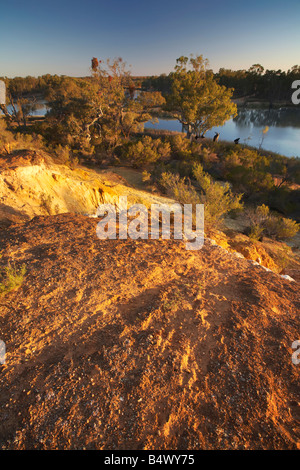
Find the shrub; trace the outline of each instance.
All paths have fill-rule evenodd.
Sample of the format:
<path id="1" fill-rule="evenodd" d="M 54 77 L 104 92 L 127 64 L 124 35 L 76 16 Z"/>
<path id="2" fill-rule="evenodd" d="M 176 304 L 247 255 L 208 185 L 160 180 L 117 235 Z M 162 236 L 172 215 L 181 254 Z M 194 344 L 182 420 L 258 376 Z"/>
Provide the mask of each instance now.
<path id="1" fill-rule="evenodd" d="M 145 182 L 150 182 L 151 180 L 151 173 L 150 173 L 146 170 L 144 170 L 142 174 L 142 181 Z"/>
<path id="2" fill-rule="evenodd" d="M 24 277 L 26 272 L 26 268 L 24 264 L 22 265 L 20 269 L 17 269 L 14 263 L 12 264 L 8 263 L 8 264 L 4 269 L 0 270 L 0 296 L 6 294 L 12 290 L 19 287 L 23 282 Z"/>
<path id="3" fill-rule="evenodd" d="M 123 153 L 123 157 L 130 161 L 134 166 L 138 167 L 148 163 L 153 163 L 159 160 L 165 160 L 170 156 L 171 152 L 171 148 L 169 142 L 164 142 L 160 139 L 153 139 L 149 136 L 143 136 L 142 139 L 136 142 L 133 142 L 126 146 L 125 151 Z"/>
<path id="4" fill-rule="evenodd" d="M 234 210 L 241 210 L 243 206 L 241 202 L 242 194 L 237 195 L 233 194 L 228 183 L 221 183 L 214 181 L 209 174 L 204 172 L 203 167 L 199 164 L 194 165 L 194 175 L 200 186 L 203 195 L 202 199 L 205 205 L 205 221 L 208 225 L 215 226 L 219 225 L 226 214 Z"/>
<path id="5" fill-rule="evenodd" d="M 178 134 L 171 137 L 170 140 L 171 145 L 172 153 L 175 157 L 182 159 L 188 159 L 192 156 L 191 145 L 190 141 L 184 136 L 180 134 Z"/>
<path id="6" fill-rule="evenodd" d="M 199 204 L 203 203 L 205 207 L 205 223 L 210 226 L 219 226 L 224 216 L 229 212 L 233 210 L 242 209 L 242 205 L 240 201 L 242 195 L 234 195 L 231 191 L 229 185 L 214 182 L 208 174 L 204 172 L 202 166 L 199 164 L 194 166 L 194 174 L 201 187 L 202 195 L 199 194 L 195 188 L 187 178 L 182 178 L 177 174 L 166 172 L 162 174 L 159 182 L 169 196 L 183 204 L 187 203 L 192 204 Z"/>
<path id="7" fill-rule="evenodd" d="M 41 195 L 41 199 L 40 206 L 44 209 L 47 214 L 51 214 L 52 206 L 52 199 L 50 195 L 46 196 L 43 192 Z"/>
<path id="8" fill-rule="evenodd" d="M 260 240 L 264 236 L 269 236 L 270 238 L 279 239 L 277 240 L 284 239 L 294 237 L 298 233 L 299 229 L 299 225 L 291 219 L 284 218 L 270 213 L 269 207 L 263 204 L 263 205 L 257 207 L 254 211 L 249 210 L 247 213 L 249 217 L 250 221 L 250 228 L 249 237 L 255 239 Z"/>
<path id="9" fill-rule="evenodd" d="M 261 155 L 257 152 L 246 148 L 247 149 L 232 150 L 223 157 L 223 176 L 234 185 L 235 189 L 243 192 L 249 195 L 259 191 L 264 192 L 268 191 L 274 188 L 274 181 L 270 171 L 270 162 L 266 157 Z"/>
<path id="10" fill-rule="evenodd" d="M 67 166 L 71 169 L 73 169 L 78 165 L 79 161 L 78 157 L 74 155 L 75 151 L 72 152 L 71 148 L 68 146 L 64 146 L 60 144 L 51 148 L 51 153 L 55 158 L 55 160 L 59 163 Z"/>
<path id="11" fill-rule="evenodd" d="M 279 239 L 285 239 L 294 237 L 298 233 L 299 229 L 299 225 L 294 220 L 275 216 L 270 216 L 268 220 L 266 221 L 265 226 L 265 233 L 272 238 Z"/>
<path id="12" fill-rule="evenodd" d="M 255 224 L 250 227 L 249 236 L 249 238 L 253 240 L 261 240 L 261 239 L 263 235 L 264 229 L 260 225 L 256 224 Z"/>
<path id="13" fill-rule="evenodd" d="M 182 204 L 196 204 L 201 203 L 200 198 L 197 192 L 188 179 L 184 178 L 180 178 L 179 174 L 175 174 L 168 172 L 163 172 L 159 181 L 160 185 L 164 188 L 168 196 L 173 198 Z"/>
<path id="14" fill-rule="evenodd" d="M 31 135 L 29 134 L 14 133 L 8 130 L 4 119 L 0 117 L 0 154 L 4 153 L 8 154 L 15 150 L 25 149 L 32 150 L 38 150 L 44 148 L 44 143 L 43 139 L 40 135 L 34 134 Z"/>

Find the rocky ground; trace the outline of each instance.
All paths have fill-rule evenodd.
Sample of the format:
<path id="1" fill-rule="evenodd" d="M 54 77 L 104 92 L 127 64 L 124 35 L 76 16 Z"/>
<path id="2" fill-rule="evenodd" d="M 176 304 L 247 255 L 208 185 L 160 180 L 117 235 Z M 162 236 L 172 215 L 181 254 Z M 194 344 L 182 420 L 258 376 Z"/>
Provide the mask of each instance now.
<path id="1" fill-rule="evenodd" d="M 288 280 L 208 241 L 200 251 L 187 251 L 183 242 L 155 240 L 141 241 L 99 240 L 96 235 L 97 220 L 73 214 L 38 217 L 0 230 L 0 262 L 3 267 L 13 259 L 16 266 L 26 265 L 25 279 L 20 288 L 0 297 L 0 339 L 6 342 L 6 362 L 0 370 L 0 448 L 5 449 L 295 449 L 300 447 L 299 366 L 292 363 L 292 342 L 299 339 L 299 282 Z"/>

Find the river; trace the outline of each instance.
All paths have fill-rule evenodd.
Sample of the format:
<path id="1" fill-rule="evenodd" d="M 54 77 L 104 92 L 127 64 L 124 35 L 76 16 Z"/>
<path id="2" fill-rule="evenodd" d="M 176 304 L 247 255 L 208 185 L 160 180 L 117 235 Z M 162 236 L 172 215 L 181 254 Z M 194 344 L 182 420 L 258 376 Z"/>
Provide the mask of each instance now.
<path id="1" fill-rule="evenodd" d="M 281 154 L 288 157 L 300 157 L 300 107 L 284 107 L 276 109 L 250 108 L 239 107 L 237 117 L 229 120 L 221 127 L 215 127 L 206 133 L 206 137 L 212 138 L 216 132 L 220 133 L 219 140 L 223 140 L 231 142 L 236 138 L 240 138 L 240 144 L 247 144 L 256 148 L 260 148 Z M 150 121 L 145 124 L 145 128 L 150 128 L 174 131 L 181 131 L 182 127 L 179 121 L 170 119 L 159 119 L 159 122 L 154 124 Z M 32 113 L 33 116 L 45 115 L 47 111 L 45 103 L 40 103 L 41 107 Z M 268 130 L 264 135 L 262 131 L 268 125 Z"/>
<path id="2" fill-rule="evenodd" d="M 224 140 L 231 142 L 236 138 L 240 138 L 240 144 L 246 144 L 281 154 L 289 157 L 296 156 L 300 157 L 300 108 L 286 107 L 277 109 L 243 108 L 238 108 L 238 116 L 226 122 L 223 126 L 214 128 L 206 133 L 206 137 L 212 138 L 216 132 L 220 133 L 219 141 Z M 181 131 L 182 127 L 179 121 L 170 119 L 159 119 L 159 123 L 153 124 L 150 120 L 145 124 L 145 128 L 163 129 L 173 131 Z M 264 135 L 262 131 L 268 126 L 268 130 Z"/>

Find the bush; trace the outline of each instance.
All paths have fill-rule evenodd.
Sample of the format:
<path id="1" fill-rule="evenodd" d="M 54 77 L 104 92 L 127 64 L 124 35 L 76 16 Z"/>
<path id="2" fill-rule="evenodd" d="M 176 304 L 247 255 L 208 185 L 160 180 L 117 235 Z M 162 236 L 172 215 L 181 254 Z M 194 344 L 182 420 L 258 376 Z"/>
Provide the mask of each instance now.
<path id="1" fill-rule="evenodd" d="M 176 134 L 178 135 L 175 135 L 170 138 L 170 142 L 172 151 L 172 155 L 173 155 L 178 158 L 186 160 L 190 159 L 192 155 L 191 146 L 191 144 L 189 140 L 184 136 L 180 134 Z"/>
<path id="2" fill-rule="evenodd" d="M 14 262 L 12 266 L 9 262 L 6 267 L 0 271 L 0 296 L 6 294 L 12 290 L 19 287 L 23 282 L 24 276 L 26 272 L 26 268 L 23 264 L 20 269 L 17 269 Z"/>
<path id="3" fill-rule="evenodd" d="M 199 204 L 203 203 L 205 207 L 205 223 L 209 226 L 219 226 L 224 216 L 229 212 L 233 210 L 238 210 L 242 209 L 242 205 L 240 201 L 242 195 L 234 195 L 231 191 L 229 185 L 214 182 L 208 174 L 204 172 L 202 166 L 199 164 L 194 166 L 194 175 L 201 187 L 202 195 L 199 194 L 195 188 L 187 178 L 182 178 L 177 174 L 166 172 L 162 174 L 159 182 L 169 196 L 183 204 L 187 203 L 192 204 Z"/>
<path id="4" fill-rule="evenodd" d="M 242 194 L 237 195 L 233 194 L 228 183 L 221 183 L 213 181 L 210 175 L 204 172 L 203 167 L 199 164 L 194 165 L 194 175 L 200 186 L 203 195 L 202 199 L 205 205 L 205 222 L 211 226 L 219 226 L 225 215 L 234 210 L 241 210 L 243 206 L 241 202 Z"/>
<path id="5" fill-rule="evenodd" d="M 151 173 L 150 173 L 146 170 L 144 170 L 142 174 L 142 181 L 145 183 L 147 183 L 151 181 Z"/>
<path id="6" fill-rule="evenodd" d="M 44 148 L 44 143 L 43 139 L 40 135 L 34 134 L 31 135 L 29 134 L 14 133 L 8 130 L 4 119 L 0 117 L 0 154 L 4 153 L 9 154 L 15 150 L 25 149 L 32 150 L 39 150 Z"/>
<path id="7" fill-rule="evenodd" d="M 131 162 L 134 166 L 138 167 L 150 163 L 154 163 L 160 160 L 165 160 L 170 157 L 171 153 L 171 148 L 169 142 L 164 142 L 160 139 L 153 139 L 149 136 L 143 136 L 142 139 L 136 142 L 129 143 L 125 148 L 125 153 L 123 150 L 123 158 Z"/>
<path id="8" fill-rule="evenodd" d="M 63 146 L 59 144 L 51 149 L 51 153 L 54 157 L 57 162 L 61 164 L 65 165 L 72 169 L 73 169 L 78 165 L 79 161 L 78 157 L 74 156 L 74 152 L 72 152 L 70 147 L 68 146 Z"/>
<path id="9" fill-rule="evenodd" d="M 184 178 L 180 178 L 179 174 L 175 174 L 168 172 L 163 172 L 159 181 L 160 185 L 164 188 L 168 196 L 173 198 L 182 204 L 196 204 L 201 203 L 200 198 L 197 192 L 188 179 Z"/>
<path id="10" fill-rule="evenodd" d="M 275 216 L 271 216 L 266 222 L 265 227 L 265 232 L 269 237 L 274 238 L 279 240 L 284 239 L 292 238 L 298 233 L 299 229 L 299 225 L 294 220 Z"/>
<path id="11" fill-rule="evenodd" d="M 263 236 L 264 228 L 257 224 L 255 224 L 250 227 L 249 236 L 249 238 L 253 240 L 261 240 Z"/>
<path id="12" fill-rule="evenodd" d="M 250 229 L 249 236 L 250 238 L 260 240 L 264 236 L 268 236 L 274 239 L 280 240 L 294 237 L 299 231 L 299 225 L 294 221 L 290 219 L 284 218 L 270 213 L 269 207 L 263 204 L 264 205 L 259 206 L 253 211 L 247 211 L 250 221 Z"/>
<path id="13" fill-rule="evenodd" d="M 274 181 L 272 175 L 271 175 L 270 162 L 266 157 L 253 150 L 247 149 L 242 149 L 238 150 L 232 150 L 223 157 L 223 175 L 228 181 L 232 183 L 235 189 L 250 195 L 256 192 L 267 192 L 274 188 Z"/>

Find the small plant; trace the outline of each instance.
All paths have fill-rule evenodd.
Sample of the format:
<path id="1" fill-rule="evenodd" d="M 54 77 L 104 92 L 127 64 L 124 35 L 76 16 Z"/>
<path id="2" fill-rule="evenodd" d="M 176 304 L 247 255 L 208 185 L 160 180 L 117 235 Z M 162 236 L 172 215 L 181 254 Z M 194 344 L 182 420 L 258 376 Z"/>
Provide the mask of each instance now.
<path id="1" fill-rule="evenodd" d="M 280 240 L 294 237 L 299 231 L 299 225 L 294 220 L 285 218 L 274 214 L 270 213 L 269 207 L 263 204 L 264 205 L 259 206 L 254 210 L 248 211 L 248 215 L 250 220 L 250 226 L 249 237 L 253 239 L 260 240 L 264 236 L 268 236 L 274 239 Z"/>
<path id="2" fill-rule="evenodd" d="M 262 239 L 264 228 L 257 224 L 255 224 L 250 227 L 249 238 L 252 240 L 256 240 L 258 241 Z"/>
<path id="3" fill-rule="evenodd" d="M 275 254 L 275 260 L 277 265 L 283 270 L 287 268 L 289 268 L 288 267 L 290 263 L 290 259 L 289 255 L 290 255 L 292 251 L 290 247 L 286 246 L 283 245 L 281 250 L 277 251 Z"/>
<path id="4" fill-rule="evenodd" d="M 169 142 L 164 142 L 160 139 L 153 139 L 149 136 L 144 136 L 141 140 L 131 143 L 126 147 L 125 152 L 125 158 L 129 161 L 136 167 L 138 167 L 148 163 L 154 163 L 160 160 L 165 160 L 170 157 L 171 152 L 171 148 Z"/>
<path id="5" fill-rule="evenodd" d="M 182 204 L 197 204 L 201 202 L 196 190 L 186 178 L 180 178 L 179 174 L 175 174 L 168 172 L 163 172 L 159 181 L 160 185 L 164 188 L 168 196 L 173 198 Z"/>
<path id="6" fill-rule="evenodd" d="M 259 150 L 261 149 L 265 138 L 267 133 L 268 133 L 269 129 L 268 125 L 267 127 L 266 125 L 265 127 L 262 131 L 262 136 L 261 141 L 259 146 Z"/>
<path id="7" fill-rule="evenodd" d="M 16 288 L 20 287 L 23 282 L 26 271 L 26 268 L 24 264 L 18 270 L 14 264 L 9 263 L 6 267 L 0 271 L 0 296 L 4 295 Z"/>
<path id="8" fill-rule="evenodd" d="M 48 195 L 46 196 L 43 192 L 41 195 L 41 201 L 40 205 L 42 209 L 43 208 L 47 214 L 51 215 L 52 213 L 52 199 L 50 195 Z"/>
<path id="9" fill-rule="evenodd" d="M 144 170 L 142 174 L 142 181 L 145 182 L 150 182 L 151 180 L 151 173 L 150 173 L 146 170 Z"/>
<path id="10" fill-rule="evenodd" d="M 266 234 L 272 238 L 279 239 L 277 240 L 292 238 L 298 233 L 299 229 L 299 225 L 295 221 L 291 219 L 283 218 L 276 216 L 272 216 L 266 221 L 265 228 Z"/>
<path id="11" fill-rule="evenodd" d="M 162 301 L 161 305 L 162 309 L 165 313 L 171 311 L 177 310 L 182 304 L 184 298 L 181 292 L 177 290 L 176 290 L 166 297 L 162 299 Z"/>
<path id="12" fill-rule="evenodd" d="M 241 210 L 243 206 L 241 202 L 242 194 L 233 194 L 228 183 L 222 183 L 214 181 L 208 173 L 204 172 L 201 164 L 194 165 L 194 175 L 201 188 L 203 194 L 202 199 L 205 205 L 205 220 L 208 225 L 216 227 L 220 225 L 225 215 L 234 210 Z"/>
<path id="13" fill-rule="evenodd" d="M 75 155 L 75 151 L 72 152 L 70 147 L 59 144 L 51 149 L 52 153 L 52 155 L 54 155 L 56 161 L 61 164 L 65 165 L 72 169 L 76 168 L 79 162 L 79 158 Z M 91 149 L 90 153 L 86 154 L 85 152 L 84 154 L 84 147 L 81 151 L 82 154 L 86 156 L 90 154 L 91 153 L 93 153 L 94 149 Z"/>
<path id="14" fill-rule="evenodd" d="M 209 174 L 204 172 L 202 165 L 198 164 L 193 167 L 195 177 L 201 188 L 202 194 L 199 194 L 188 178 L 182 178 L 177 174 L 166 172 L 162 174 L 159 182 L 169 196 L 173 198 L 182 204 L 204 204 L 205 210 L 205 223 L 210 226 L 219 226 L 224 216 L 230 211 L 243 209 L 242 203 L 240 202 L 242 195 L 234 195 L 231 191 L 228 183 L 223 184 L 214 181 Z"/>

